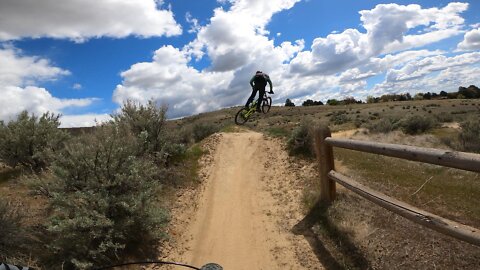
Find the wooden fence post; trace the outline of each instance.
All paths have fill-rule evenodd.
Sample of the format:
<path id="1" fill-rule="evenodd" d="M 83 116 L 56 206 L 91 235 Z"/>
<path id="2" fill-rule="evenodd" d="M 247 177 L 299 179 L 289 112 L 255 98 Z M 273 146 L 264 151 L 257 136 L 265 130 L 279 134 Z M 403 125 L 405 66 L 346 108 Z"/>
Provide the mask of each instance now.
<path id="1" fill-rule="evenodd" d="M 318 164 L 319 162 L 320 180 L 320 200 L 328 204 L 330 204 L 335 199 L 336 195 L 336 189 L 335 182 L 329 178 L 328 174 L 332 170 L 334 170 L 334 161 L 333 150 L 332 146 L 326 143 L 325 140 L 326 138 L 331 137 L 331 133 L 330 129 L 326 126 L 321 126 L 316 128 L 314 133 L 315 139 L 315 148 Z"/>

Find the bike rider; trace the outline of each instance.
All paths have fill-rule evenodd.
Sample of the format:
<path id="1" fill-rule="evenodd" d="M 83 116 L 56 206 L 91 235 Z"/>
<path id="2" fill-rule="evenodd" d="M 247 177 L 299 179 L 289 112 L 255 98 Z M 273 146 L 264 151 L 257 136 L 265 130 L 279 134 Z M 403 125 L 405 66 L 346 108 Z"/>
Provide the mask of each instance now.
<path id="1" fill-rule="evenodd" d="M 259 94 L 259 98 L 258 96 L 256 111 L 258 112 L 262 111 L 260 109 L 262 99 L 265 93 L 265 88 L 268 82 L 270 89 L 269 94 L 274 94 L 273 90 L 272 83 L 269 76 L 266 74 L 260 71 L 256 71 L 256 74 L 251 78 L 250 83 L 250 84 L 252 88 L 252 93 L 247 102 L 245 106 L 248 109 L 249 105 L 254 99 L 258 90 Z"/>

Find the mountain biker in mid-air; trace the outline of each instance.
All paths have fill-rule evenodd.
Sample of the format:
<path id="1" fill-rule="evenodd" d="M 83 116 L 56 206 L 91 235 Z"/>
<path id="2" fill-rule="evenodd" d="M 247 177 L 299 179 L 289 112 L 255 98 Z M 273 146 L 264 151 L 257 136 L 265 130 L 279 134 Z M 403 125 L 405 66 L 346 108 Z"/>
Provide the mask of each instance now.
<path id="1" fill-rule="evenodd" d="M 256 107 L 257 112 L 261 112 L 260 107 L 262 103 L 261 101 L 265 93 L 265 89 L 268 82 L 270 89 L 269 94 L 274 94 L 273 90 L 272 83 L 269 76 L 267 74 L 260 71 L 256 71 L 256 74 L 251 78 L 250 83 L 250 84 L 252 88 L 252 93 L 247 102 L 244 108 L 248 108 L 250 104 L 254 99 L 258 90 L 259 94 L 259 95 L 257 103 L 257 109 Z"/>

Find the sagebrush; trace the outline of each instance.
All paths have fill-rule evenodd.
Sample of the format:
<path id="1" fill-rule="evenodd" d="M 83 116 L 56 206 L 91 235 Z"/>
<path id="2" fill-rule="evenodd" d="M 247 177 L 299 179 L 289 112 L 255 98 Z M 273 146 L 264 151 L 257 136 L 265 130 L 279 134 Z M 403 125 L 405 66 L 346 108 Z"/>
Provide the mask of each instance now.
<path id="1" fill-rule="evenodd" d="M 217 125 L 206 123 L 199 123 L 201 124 L 196 124 L 194 125 L 192 130 L 193 138 L 195 142 L 198 142 L 202 140 L 212 134 L 219 131 L 220 129 Z"/>
<path id="2" fill-rule="evenodd" d="M 290 155 L 302 155 L 308 157 L 312 157 L 315 155 L 313 147 L 313 133 L 312 129 L 311 129 L 313 125 L 311 120 L 303 120 L 292 132 L 290 137 L 287 142 L 287 148 Z"/>
<path id="3" fill-rule="evenodd" d="M 391 132 L 399 128 L 399 121 L 398 119 L 389 117 L 390 118 L 383 118 L 378 121 L 374 122 L 371 123 L 367 125 L 368 130 L 373 133 L 386 133 Z"/>
<path id="4" fill-rule="evenodd" d="M 475 152 L 480 153 L 480 120 L 477 118 L 472 118 L 461 123 L 461 131 L 459 135 L 459 140 L 461 147 L 461 151 Z"/>
<path id="5" fill-rule="evenodd" d="M 7 123 L 0 122 L 0 162 L 4 163 L 14 168 L 20 165 L 31 170 L 38 173 L 44 170 L 52 163 L 57 153 L 63 146 L 69 137 L 67 133 L 59 129 L 60 123 L 59 119 L 60 115 L 46 113 L 39 117 L 33 115 L 29 115 L 27 111 L 22 111 L 17 118 Z"/>
<path id="6" fill-rule="evenodd" d="M 126 257 L 138 256 L 146 258 L 150 252 L 156 253 L 159 241 L 166 236 L 165 227 L 168 222 L 168 211 L 161 206 L 161 191 L 166 185 L 170 185 L 179 175 L 174 163 L 186 155 L 186 146 L 172 142 L 174 135 L 168 133 L 165 126 L 166 107 L 157 107 L 152 101 L 145 105 L 127 102 L 118 114 L 113 116 L 111 121 L 95 128 L 94 132 L 72 138 L 58 154 L 49 173 L 37 178 L 37 183 L 33 185 L 40 193 L 48 197 L 52 214 L 45 225 L 47 238 L 45 254 L 42 258 L 42 263 L 50 268 L 77 269 L 88 269 L 95 265 L 107 265 L 121 261 Z"/>
<path id="7" fill-rule="evenodd" d="M 152 101 L 150 101 L 145 105 L 131 101 L 127 101 L 122 107 L 120 113 L 113 115 L 113 122 L 117 125 L 124 125 L 142 142 L 139 146 L 140 154 L 152 154 L 161 152 L 166 144 L 166 128 L 165 130 L 166 115 L 167 107 L 159 107 Z"/>
<path id="8" fill-rule="evenodd" d="M 12 206 L 8 201 L 0 201 L 0 261 L 6 261 L 7 257 L 16 256 L 21 253 L 21 248 L 23 244 L 24 240 L 24 232 L 21 226 L 22 216 L 18 211 L 18 207 Z"/>
<path id="9" fill-rule="evenodd" d="M 54 180 L 50 190 L 53 213 L 47 226 L 53 240 L 48 246 L 53 257 L 60 258 L 65 269 L 87 269 L 93 266 L 111 263 L 119 260 L 127 249 L 135 249 L 142 245 L 149 246 L 155 243 L 162 237 L 163 229 L 167 221 L 166 212 L 155 204 L 156 193 L 161 186 L 159 179 L 161 175 L 158 166 L 150 159 L 137 155 L 139 143 L 131 131 L 120 125 L 111 124 L 96 128 L 96 133 L 76 138 L 67 144 L 52 168 Z"/>
<path id="10" fill-rule="evenodd" d="M 438 122 L 433 118 L 429 116 L 413 115 L 405 118 L 400 121 L 400 125 L 404 133 L 412 135 L 424 133 L 429 130 L 437 126 Z"/>

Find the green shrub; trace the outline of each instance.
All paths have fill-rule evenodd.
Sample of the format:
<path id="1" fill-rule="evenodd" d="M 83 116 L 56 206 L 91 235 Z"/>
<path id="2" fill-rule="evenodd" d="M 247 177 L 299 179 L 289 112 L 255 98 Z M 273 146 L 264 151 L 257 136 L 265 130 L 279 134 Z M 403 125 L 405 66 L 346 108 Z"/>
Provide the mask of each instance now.
<path id="1" fill-rule="evenodd" d="M 459 139 L 462 151 L 475 152 L 480 153 L 480 121 L 477 117 L 476 119 L 471 119 L 461 123 L 461 131 L 459 135 Z"/>
<path id="2" fill-rule="evenodd" d="M 24 238 L 24 233 L 21 224 L 21 216 L 15 208 L 11 206 L 8 202 L 1 200 L 0 205 L 0 261 L 6 261 L 7 257 L 16 256 L 21 253 L 21 248 Z"/>
<path id="3" fill-rule="evenodd" d="M 162 175 L 159 169 L 148 156 L 138 156 L 138 149 L 142 144 L 127 126 L 111 123 L 98 127 L 94 134 L 81 136 L 68 143 L 52 167 L 53 171 L 50 202 L 53 213 L 47 225 L 52 240 L 48 245 L 52 258 L 65 269 L 86 269 L 96 265 L 102 265 L 122 261 L 126 250 L 135 250 L 153 247 L 163 235 L 164 227 L 167 222 L 166 212 L 158 206 L 155 200 L 159 188 Z"/>
<path id="4" fill-rule="evenodd" d="M 177 131 L 175 133 L 175 141 L 182 144 L 186 145 L 190 145 L 193 141 L 192 129 L 193 129 L 191 125 L 187 125 L 182 127 Z"/>
<path id="5" fill-rule="evenodd" d="M 426 116 L 413 115 L 405 118 L 401 120 L 400 124 L 404 132 L 411 135 L 424 133 L 425 132 L 435 127 L 437 124 L 436 120 L 434 118 Z"/>
<path id="6" fill-rule="evenodd" d="M 293 130 L 291 135 L 287 143 L 287 148 L 290 155 L 302 155 L 307 157 L 311 157 L 315 155 L 313 147 L 313 137 L 311 129 L 312 125 L 312 121 L 308 120 L 305 120 L 300 123 L 300 125 Z"/>
<path id="7" fill-rule="evenodd" d="M 203 123 L 199 124 L 195 124 L 192 130 L 193 138 L 195 142 L 198 142 L 209 136 L 214 133 L 220 130 L 218 126 L 216 125 L 211 124 L 207 123 Z"/>
<path id="8" fill-rule="evenodd" d="M 20 165 L 33 170 L 35 172 L 40 172 L 48 167 L 54 159 L 57 152 L 61 149 L 68 138 L 68 134 L 58 128 L 60 124 L 59 119 L 60 116 L 48 113 L 44 114 L 39 118 L 33 114 L 29 116 L 28 111 L 24 111 L 18 115 L 16 120 L 10 121 L 7 125 L 0 121 L 0 161 L 14 168 Z"/>
<path id="9" fill-rule="evenodd" d="M 370 123 L 367 127 L 371 133 L 386 133 L 391 132 L 397 129 L 398 129 L 398 119 L 392 118 L 383 118 L 378 121 Z"/>
<path id="10" fill-rule="evenodd" d="M 113 120 L 110 122 L 119 127 L 125 128 L 129 130 L 138 144 L 135 154 L 139 156 L 147 155 L 154 158 L 156 163 L 167 166 L 174 160 L 178 159 L 177 155 L 184 155 L 186 149 L 185 145 L 190 144 L 189 139 L 185 137 L 179 132 L 168 132 L 166 125 L 166 117 L 167 107 L 158 107 L 153 101 L 149 101 L 146 105 L 139 104 L 128 100 L 123 106 L 120 113 L 113 115 Z"/>
<path id="11" fill-rule="evenodd" d="M 137 139 L 141 141 L 140 149 L 141 154 L 145 153 L 154 154 L 162 151 L 166 142 L 166 132 L 165 128 L 166 116 L 167 107 L 158 107 L 153 101 L 149 101 L 147 105 L 138 104 L 132 101 L 128 101 L 121 107 L 121 112 L 113 116 L 112 122 L 116 123 L 116 125 L 123 125 L 127 127 Z"/>
<path id="12" fill-rule="evenodd" d="M 334 112 L 330 118 L 330 122 L 331 122 L 336 125 L 340 125 L 346 123 L 350 120 L 348 116 L 345 113 L 347 112 L 343 111 L 337 111 L 339 112 Z"/>

